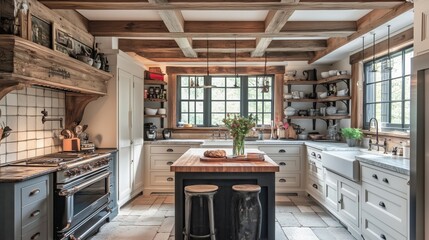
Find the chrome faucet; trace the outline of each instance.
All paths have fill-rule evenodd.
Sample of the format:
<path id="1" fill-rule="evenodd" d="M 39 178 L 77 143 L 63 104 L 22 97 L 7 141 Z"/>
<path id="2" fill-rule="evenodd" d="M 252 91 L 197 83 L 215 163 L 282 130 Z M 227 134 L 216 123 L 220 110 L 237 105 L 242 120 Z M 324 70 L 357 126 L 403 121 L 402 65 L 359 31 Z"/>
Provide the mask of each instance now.
<path id="1" fill-rule="evenodd" d="M 374 119 L 376 126 L 376 143 L 374 144 L 372 144 L 372 140 L 370 138 L 369 142 L 369 146 L 368 150 L 371 151 L 372 149 L 372 145 L 378 146 L 377 147 L 377 151 L 379 151 L 379 148 L 380 146 L 384 148 L 384 154 L 387 154 L 387 140 L 385 137 L 383 144 L 379 144 L 379 137 L 378 124 L 378 120 L 375 118 L 371 118 L 369 121 L 369 126 L 371 126 L 371 123 Z"/>

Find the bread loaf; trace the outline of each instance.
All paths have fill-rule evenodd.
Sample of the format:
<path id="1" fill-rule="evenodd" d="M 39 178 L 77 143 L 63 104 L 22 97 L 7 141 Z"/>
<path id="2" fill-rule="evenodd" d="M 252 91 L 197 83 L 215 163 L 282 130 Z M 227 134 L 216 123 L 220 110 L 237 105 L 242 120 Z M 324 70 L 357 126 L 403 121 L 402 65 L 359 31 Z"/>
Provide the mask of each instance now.
<path id="1" fill-rule="evenodd" d="M 226 152 L 223 150 L 207 150 L 204 152 L 204 156 L 206 157 L 215 158 L 222 158 L 226 157 Z"/>

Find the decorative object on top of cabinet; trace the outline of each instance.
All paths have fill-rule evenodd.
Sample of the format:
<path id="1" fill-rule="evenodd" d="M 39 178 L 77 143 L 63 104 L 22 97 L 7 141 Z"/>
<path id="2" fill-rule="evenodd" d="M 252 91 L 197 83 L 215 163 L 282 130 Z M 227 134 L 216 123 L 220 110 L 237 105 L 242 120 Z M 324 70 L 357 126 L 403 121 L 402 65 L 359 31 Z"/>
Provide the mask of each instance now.
<path id="1" fill-rule="evenodd" d="M 334 114 L 327 116 L 321 112 L 321 116 L 317 115 L 305 116 L 296 116 L 286 115 L 285 117 L 289 123 L 293 119 L 313 119 L 313 130 L 315 130 L 316 119 L 320 119 L 326 121 L 328 126 L 329 121 L 332 120 L 335 122 L 337 120 L 350 118 L 348 111 L 350 104 L 351 96 L 347 96 L 348 89 L 350 88 L 350 75 L 338 75 L 318 80 L 285 80 L 284 83 L 288 88 L 288 93 L 293 93 L 292 88 L 293 85 L 313 85 L 313 92 L 310 94 L 306 94 L 307 98 L 291 99 L 285 99 L 285 103 L 289 106 L 294 102 L 304 102 L 313 103 L 313 106 L 307 109 L 317 109 L 317 104 L 320 103 L 327 105 L 330 103 L 335 107 L 337 101 L 343 102 L 346 107 L 347 111 L 341 114 Z M 337 93 L 337 85 L 335 84 L 342 82 L 346 84 L 346 89 L 341 90 L 340 97 Z M 319 85 L 326 87 L 326 91 L 322 92 L 316 92 L 316 87 Z M 338 74 L 337 70 L 334 71 Z M 333 74 L 334 70 L 331 70 Z"/>
<path id="2" fill-rule="evenodd" d="M 145 80 L 151 80 L 160 81 L 164 81 L 164 75 L 159 67 L 149 67 L 149 71 L 145 71 Z"/>

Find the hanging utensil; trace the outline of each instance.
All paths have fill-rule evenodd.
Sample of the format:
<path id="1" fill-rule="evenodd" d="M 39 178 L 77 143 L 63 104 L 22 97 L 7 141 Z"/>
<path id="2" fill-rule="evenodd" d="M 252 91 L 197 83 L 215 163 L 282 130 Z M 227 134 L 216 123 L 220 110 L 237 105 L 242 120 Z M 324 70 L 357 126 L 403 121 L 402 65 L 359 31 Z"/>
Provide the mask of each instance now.
<path id="1" fill-rule="evenodd" d="M 9 136 L 11 131 L 13 130 L 8 126 L 4 126 L 2 129 L 2 133 L 1 137 L 0 141 L 1 140 Z"/>

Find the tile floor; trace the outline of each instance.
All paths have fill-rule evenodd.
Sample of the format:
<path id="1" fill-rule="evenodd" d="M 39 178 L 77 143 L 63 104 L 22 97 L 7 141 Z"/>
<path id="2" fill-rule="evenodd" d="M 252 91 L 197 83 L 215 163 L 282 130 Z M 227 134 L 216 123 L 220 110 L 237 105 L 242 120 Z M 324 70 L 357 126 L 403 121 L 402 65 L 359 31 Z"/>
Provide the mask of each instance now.
<path id="1" fill-rule="evenodd" d="M 174 197 L 171 195 L 152 195 L 150 196 L 139 196 L 130 203 L 122 208 L 119 215 L 111 222 L 103 226 L 98 234 L 94 236 L 91 240 L 174 240 Z M 312 200 L 309 198 L 301 196 L 294 196 L 276 195 L 276 240 L 356 240 L 338 221 L 327 213 Z"/>

